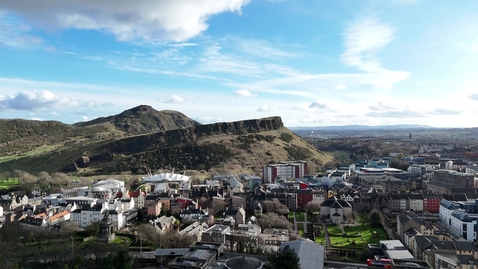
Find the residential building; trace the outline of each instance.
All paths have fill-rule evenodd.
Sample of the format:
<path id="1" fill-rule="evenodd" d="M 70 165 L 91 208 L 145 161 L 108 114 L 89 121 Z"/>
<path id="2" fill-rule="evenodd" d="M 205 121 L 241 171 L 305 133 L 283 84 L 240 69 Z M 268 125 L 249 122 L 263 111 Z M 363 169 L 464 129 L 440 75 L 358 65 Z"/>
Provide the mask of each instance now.
<path id="1" fill-rule="evenodd" d="M 226 236 L 230 231 L 231 230 L 230 226 L 226 225 L 224 225 L 216 224 L 211 227 L 203 232 L 202 236 L 202 240 L 206 242 L 212 242 L 216 243 L 225 244 L 226 242 Z"/>
<path id="2" fill-rule="evenodd" d="M 173 230 L 176 228 L 177 222 L 178 221 L 175 217 L 171 216 L 170 217 L 164 216 L 162 216 L 154 220 L 151 220 L 150 223 L 156 227 L 159 231 L 164 232 L 168 231 Z"/>
<path id="3" fill-rule="evenodd" d="M 295 179 L 301 177 L 303 177 L 308 174 L 308 163 L 304 161 L 299 161 L 297 162 L 284 162 L 273 164 L 269 164 L 263 167 L 263 177 L 264 183 L 275 183 L 276 178 L 280 177 L 286 179 Z"/>
<path id="4" fill-rule="evenodd" d="M 297 199 L 297 205 L 299 208 L 303 208 L 306 204 L 313 200 L 313 191 L 310 189 L 304 189 L 302 190 L 298 190 L 296 191 Z"/>
<path id="5" fill-rule="evenodd" d="M 161 213 L 162 207 L 162 203 L 158 202 L 160 201 L 155 201 L 155 203 L 147 206 L 147 215 L 150 216 L 159 216 Z"/>
<path id="6" fill-rule="evenodd" d="M 439 169 L 441 170 L 437 170 L 433 171 L 433 177 L 434 181 L 442 182 L 452 184 L 455 186 L 459 186 L 467 188 L 475 188 L 474 179 L 474 175 L 472 174 L 461 173 L 453 170 L 449 170 Z"/>
<path id="7" fill-rule="evenodd" d="M 235 225 L 244 224 L 245 222 L 246 214 L 244 209 L 242 208 L 235 208 L 231 209 L 227 209 L 223 214 L 223 218 L 226 219 L 229 217 L 233 218 L 234 220 Z"/>
<path id="8" fill-rule="evenodd" d="M 136 209 L 141 209 L 145 208 L 145 200 L 146 194 L 142 191 L 138 190 L 140 191 L 133 191 L 129 192 L 127 196 L 128 196 L 134 200 L 134 204 Z"/>
<path id="9" fill-rule="evenodd" d="M 207 228 L 208 230 L 208 224 L 204 222 L 195 221 L 195 222 L 191 224 L 179 232 L 179 234 L 184 235 L 188 235 L 194 237 L 195 240 L 198 241 L 202 241 L 202 234 Z"/>

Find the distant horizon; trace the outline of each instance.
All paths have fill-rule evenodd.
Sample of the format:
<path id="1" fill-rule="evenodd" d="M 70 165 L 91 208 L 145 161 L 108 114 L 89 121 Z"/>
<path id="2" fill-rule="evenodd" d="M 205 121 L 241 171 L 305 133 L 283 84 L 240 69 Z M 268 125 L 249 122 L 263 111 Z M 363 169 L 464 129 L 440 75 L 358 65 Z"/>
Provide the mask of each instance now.
<path id="1" fill-rule="evenodd" d="M 378 125 L 352 124 L 338 125 L 327 125 L 305 126 L 287 126 L 283 120 L 284 127 L 291 129 L 302 129 L 325 128 L 332 129 L 330 128 L 359 127 L 378 128 L 397 127 L 401 127 L 406 128 L 410 126 L 411 130 L 416 129 L 428 129 L 426 128 L 435 129 L 451 129 L 456 128 L 460 129 L 473 128 L 478 128 L 476 127 L 437 127 L 428 125 L 414 124 L 400 124 Z M 15 119 L 24 120 L 51 121 L 58 121 L 67 124 L 72 125 L 78 123 L 92 121 L 99 118 L 112 116 L 117 115 L 125 111 L 138 107 L 138 106 L 135 106 L 115 114 L 101 116 L 96 118 L 89 119 L 84 121 L 79 121 L 70 123 L 61 121 L 62 120 L 50 119 L 46 120 L 42 119 L 9 118 L 0 118 L 0 120 L 17 120 Z M 175 111 L 181 113 L 190 118 L 197 121 L 202 124 L 212 124 L 226 122 L 232 122 L 241 121 L 254 120 L 273 117 L 279 117 L 282 121 L 282 117 L 276 115 L 266 116 L 268 117 L 242 119 L 230 121 L 204 122 L 199 121 L 180 111 L 171 109 L 166 109 L 170 111 Z M 149 105 L 145 105 L 138 105 L 140 106 L 151 106 Z M 164 110 L 156 110 L 160 112 Z"/>
<path id="2" fill-rule="evenodd" d="M 478 87 L 475 71 L 478 67 L 478 1 L 464 0 L 457 4 L 451 1 L 416 0 L 362 1 L 338 0 L 334 1 L 278 0 L 160 0 L 133 2 L 128 0 L 104 1 L 0 1 L 0 117 L 59 121 L 70 124 L 115 114 L 140 104 L 149 104 L 157 110 L 177 110 L 202 123 L 227 122 L 278 115 L 283 119 L 284 125 L 297 127 L 318 126 L 422 124 L 442 128 L 469 128 L 478 125 Z"/>

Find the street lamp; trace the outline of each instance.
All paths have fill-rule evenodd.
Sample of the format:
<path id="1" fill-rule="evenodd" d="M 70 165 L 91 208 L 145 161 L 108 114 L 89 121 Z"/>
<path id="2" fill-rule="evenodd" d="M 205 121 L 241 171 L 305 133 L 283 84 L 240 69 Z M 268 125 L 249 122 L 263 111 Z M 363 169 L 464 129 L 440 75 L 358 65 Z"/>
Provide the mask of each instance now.
<path id="1" fill-rule="evenodd" d="M 74 240 L 73 236 L 69 236 L 71 237 L 71 253 L 73 256 L 73 245 L 74 247 L 73 242 L 73 238 Z"/>

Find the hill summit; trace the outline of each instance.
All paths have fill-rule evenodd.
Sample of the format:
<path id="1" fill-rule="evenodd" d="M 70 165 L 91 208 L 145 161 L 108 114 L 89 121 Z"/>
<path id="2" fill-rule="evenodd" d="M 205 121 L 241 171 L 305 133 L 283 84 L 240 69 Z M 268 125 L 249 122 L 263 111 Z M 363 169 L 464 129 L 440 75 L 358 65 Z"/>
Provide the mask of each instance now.
<path id="1" fill-rule="evenodd" d="M 116 129 L 131 134 L 141 134 L 158 132 L 201 125 L 200 123 L 189 118 L 180 112 L 169 110 L 158 111 L 147 105 L 141 105 L 136 107 L 126 110 L 119 114 L 107 117 L 98 118 L 90 121 L 73 124 L 77 127 L 86 127 L 104 124 L 105 125 L 112 125 Z"/>

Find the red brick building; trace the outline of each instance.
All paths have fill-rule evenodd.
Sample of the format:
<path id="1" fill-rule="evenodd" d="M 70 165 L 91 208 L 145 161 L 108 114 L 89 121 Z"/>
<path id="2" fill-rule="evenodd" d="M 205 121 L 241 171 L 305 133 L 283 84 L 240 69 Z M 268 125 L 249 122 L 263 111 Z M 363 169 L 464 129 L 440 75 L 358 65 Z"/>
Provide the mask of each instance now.
<path id="1" fill-rule="evenodd" d="M 313 195 L 312 190 L 308 189 L 304 189 L 302 190 L 298 190 L 296 191 L 297 197 L 297 205 L 299 208 L 303 208 L 307 203 L 313 200 Z"/>
<path id="2" fill-rule="evenodd" d="M 424 195 L 423 198 L 423 210 L 432 213 L 439 213 L 440 203 L 441 199 L 439 196 L 435 195 Z"/>

